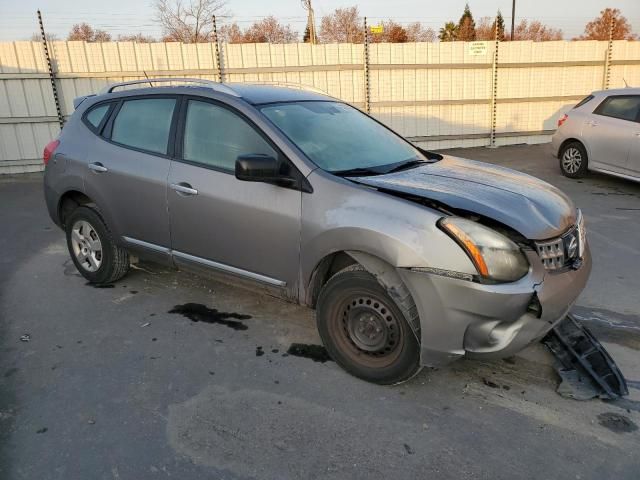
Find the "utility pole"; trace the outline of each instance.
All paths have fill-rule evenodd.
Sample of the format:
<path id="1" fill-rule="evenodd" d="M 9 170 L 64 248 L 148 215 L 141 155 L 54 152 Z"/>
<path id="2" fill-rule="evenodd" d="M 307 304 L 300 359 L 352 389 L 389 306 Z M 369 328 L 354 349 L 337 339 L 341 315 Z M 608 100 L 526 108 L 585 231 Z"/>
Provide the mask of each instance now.
<path id="1" fill-rule="evenodd" d="M 511 31 L 510 38 L 512 42 L 514 39 L 515 19 L 515 12 L 516 0 L 512 0 L 512 6 L 511 25 Z"/>
<path id="2" fill-rule="evenodd" d="M 309 42 L 312 44 L 317 44 L 317 38 L 315 26 L 315 20 L 314 11 L 311 4 L 311 0 L 301 0 L 303 6 L 308 12 L 307 28 L 309 29 Z"/>

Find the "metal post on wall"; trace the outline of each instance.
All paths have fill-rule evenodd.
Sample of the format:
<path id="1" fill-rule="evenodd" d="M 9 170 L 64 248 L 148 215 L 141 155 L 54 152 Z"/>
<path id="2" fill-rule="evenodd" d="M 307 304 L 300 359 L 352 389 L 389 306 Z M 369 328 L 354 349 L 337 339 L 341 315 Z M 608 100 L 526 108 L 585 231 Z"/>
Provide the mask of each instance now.
<path id="1" fill-rule="evenodd" d="M 497 20 L 496 18 L 495 25 L 495 30 L 494 51 L 492 67 L 492 85 L 491 108 L 491 120 L 490 143 L 489 148 L 496 148 L 497 109 L 498 81 L 498 67 L 499 45 L 500 41 Z"/>
<path id="2" fill-rule="evenodd" d="M 367 23 L 367 19 L 368 18 L 364 17 L 364 105 L 366 113 L 370 113 L 370 81 L 369 58 L 369 40 Z"/>
<path id="3" fill-rule="evenodd" d="M 213 24 L 213 28 L 215 47 L 217 70 L 218 79 L 220 83 L 223 83 L 224 79 L 223 80 L 222 60 L 217 29 L 216 15 L 213 15 L 212 18 Z"/>
<path id="4" fill-rule="evenodd" d="M 615 16 L 612 15 L 611 18 L 609 30 L 609 37 L 605 60 L 605 65 L 603 87 L 606 90 L 610 88 L 611 64 L 613 49 L 613 37 L 615 25 Z"/>
<path id="5" fill-rule="evenodd" d="M 53 94 L 53 97 L 57 113 L 58 120 L 61 130 L 64 126 L 64 118 L 62 114 L 58 93 L 56 85 L 55 76 L 50 55 L 41 13 L 41 11 L 37 9 L 37 13 L 45 58 L 48 66 L 48 71 Z"/>

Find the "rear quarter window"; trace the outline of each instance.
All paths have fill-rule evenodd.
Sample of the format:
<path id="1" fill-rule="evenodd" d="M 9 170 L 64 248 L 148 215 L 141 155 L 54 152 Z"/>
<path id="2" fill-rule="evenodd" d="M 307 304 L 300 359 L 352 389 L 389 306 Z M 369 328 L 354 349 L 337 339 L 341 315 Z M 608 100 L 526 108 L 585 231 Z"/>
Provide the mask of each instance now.
<path id="1" fill-rule="evenodd" d="M 573 108 L 574 109 L 576 109 L 586 104 L 591 101 L 594 97 L 593 95 L 589 95 L 576 104 Z"/>
<path id="2" fill-rule="evenodd" d="M 110 108 L 110 104 L 103 104 L 92 108 L 86 113 L 84 117 L 86 122 L 96 131 L 105 117 Z"/>

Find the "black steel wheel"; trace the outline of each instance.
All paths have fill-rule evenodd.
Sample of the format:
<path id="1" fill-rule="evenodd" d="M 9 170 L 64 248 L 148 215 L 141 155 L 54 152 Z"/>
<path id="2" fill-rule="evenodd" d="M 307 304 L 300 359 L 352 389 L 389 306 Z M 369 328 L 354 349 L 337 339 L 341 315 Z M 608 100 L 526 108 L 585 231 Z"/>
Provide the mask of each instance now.
<path id="1" fill-rule="evenodd" d="M 371 382 L 382 384 L 393 384 L 408 380 L 420 370 L 419 359 L 419 343 L 399 308 L 385 290 L 372 275 L 365 271 L 346 269 L 333 276 L 323 288 L 318 299 L 317 310 L 317 321 L 319 332 L 326 348 L 333 359 L 346 370 L 355 376 Z"/>

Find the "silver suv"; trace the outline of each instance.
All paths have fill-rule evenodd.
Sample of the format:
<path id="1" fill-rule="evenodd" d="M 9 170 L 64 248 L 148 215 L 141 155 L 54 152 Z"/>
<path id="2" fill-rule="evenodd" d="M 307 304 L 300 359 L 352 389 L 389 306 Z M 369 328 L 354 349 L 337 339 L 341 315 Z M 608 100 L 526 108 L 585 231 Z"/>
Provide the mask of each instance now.
<path id="1" fill-rule="evenodd" d="M 423 151 L 354 107 L 327 96 L 306 91 L 262 85 L 228 84 L 191 80 L 189 85 L 159 87 L 161 80 L 150 80 L 152 87 L 142 88 L 134 82 L 110 86 L 98 95 L 76 99 L 76 110 L 57 139 L 45 147 L 45 195 L 51 218 L 65 231 L 71 257 L 80 272 L 92 283 L 111 283 L 125 275 L 132 258 L 143 257 L 181 268 L 237 277 L 283 298 L 316 309 L 318 331 L 331 357 L 353 375 L 382 385 L 408 380 L 424 365 L 439 366 L 461 357 L 508 357 L 540 338 L 564 317 L 586 284 L 592 264 L 581 214 L 561 191 L 537 179 L 509 169 Z"/>

